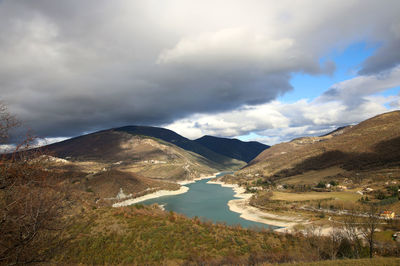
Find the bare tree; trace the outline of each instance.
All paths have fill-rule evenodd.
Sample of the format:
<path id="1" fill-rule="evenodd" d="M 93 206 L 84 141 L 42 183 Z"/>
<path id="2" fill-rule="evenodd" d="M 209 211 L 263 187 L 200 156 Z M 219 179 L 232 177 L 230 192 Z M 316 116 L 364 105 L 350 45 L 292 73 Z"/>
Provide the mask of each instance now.
<path id="1" fill-rule="evenodd" d="M 370 204 L 369 208 L 367 210 L 367 218 L 363 220 L 362 226 L 361 227 L 361 231 L 364 238 L 368 244 L 369 248 L 369 257 L 371 258 L 373 257 L 374 245 L 374 236 L 380 221 L 379 216 L 379 208 L 373 204 Z"/>
<path id="2" fill-rule="evenodd" d="M 341 242 L 342 244 L 343 236 L 343 232 L 342 228 L 335 225 L 334 226 L 333 224 L 332 229 L 329 235 L 327 246 L 327 250 L 329 253 L 329 255 L 330 259 L 334 260 L 338 257 L 337 256 Z"/>
<path id="3" fill-rule="evenodd" d="M 57 183 L 57 179 L 52 172 L 46 170 L 46 162 L 37 150 L 31 151 L 26 150 L 31 140 L 32 139 L 28 139 L 18 146 L 13 153 L 0 155 L 0 230 L 1 234 L 0 241 L 0 264 L 23 264 L 44 261 L 52 250 L 57 247 L 59 239 L 58 236 L 62 227 L 61 213 L 63 205 L 63 191 Z M 17 124 L 14 118 L 8 114 L 5 106 L 0 106 L 0 137 L 4 144 L 7 139 L 9 130 Z M 23 146 L 24 150 L 19 150 Z"/>
<path id="4" fill-rule="evenodd" d="M 15 117 L 9 114 L 5 105 L 0 102 L 0 144 L 5 143 L 5 142 L 8 138 L 9 134 L 9 130 L 17 126 L 18 125 L 18 121 L 15 118 Z"/>
<path id="5" fill-rule="evenodd" d="M 322 228 L 313 224 L 312 224 L 305 229 L 303 233 L 304 233 L 305 238 L 310 250 L 314 256 L 313 260 L 320 260 L 321 258 L 321 251 L 324 247 L 323 248 L 322 232 Z"/>
<path id="6" fill-rule="evenodd" d="M 359 220 L 356 215 L 356 211 L 352 210 L 349 216 L 348 214 L 344 220 L 343 235 L 347 240 L 351 242 L 352 246 L 352 253 L 355 258 L 360 258 L 360 255 L 362 247 L 362 240 L 359 228 L 360 222 L 359 224 Z"/>

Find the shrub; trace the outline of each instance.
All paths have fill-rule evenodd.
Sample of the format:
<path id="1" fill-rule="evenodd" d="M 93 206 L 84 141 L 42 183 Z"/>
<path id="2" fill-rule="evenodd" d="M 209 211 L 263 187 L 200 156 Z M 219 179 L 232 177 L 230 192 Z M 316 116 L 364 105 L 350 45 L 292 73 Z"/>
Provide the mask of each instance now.
<path id="1" fill-rule="evenodd" d="M 391 198 L 387 198 L 375 203 L 375 205 L 380 206 L 392 204 L 398 201 L 398 198 L 396 197 L 389 197 Z"/>
<path id="2" fill-rule="evenodd" d="M 320 181 L 317 185 L 316 187 L 319 188 L 325 188 L 326 187 L 326 183 L 324 181 Z"/>
<path id="3" fill-rule="evenodd" d="M 337 186 L 338 184 L 339 183 L 334 180 L 330 181 L 329 184 L 333 186 Z"/>
<path id="4" fill-rule="evenodd" d="M 375 197 L 380 200 L 382 200 L 386 198 L 386 196 L 381 190 L 377 190 L 379 191 L 376 191 Z"/>

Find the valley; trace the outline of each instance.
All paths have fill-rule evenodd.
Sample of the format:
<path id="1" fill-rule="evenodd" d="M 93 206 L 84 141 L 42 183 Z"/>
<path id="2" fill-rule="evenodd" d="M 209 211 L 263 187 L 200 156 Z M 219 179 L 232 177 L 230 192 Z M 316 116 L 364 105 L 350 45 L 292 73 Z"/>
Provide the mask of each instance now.
<path id="1" fill-rule="evenodd" d="M 297 230 L 304 231 L 311 226 L 318 226 L 326 236 L 334 229 L 334 221 L 342 221 L 350 214 L 363 213 L 370 202 L 379 206 L 379 210 L 375 215 L 379 216 L 381 211 L 390 211 L 400 214 L 400 206 L 398 192 L 400 176 L 399 160 L 400 112 L 393 112 L 375 117 L 353 126 L 344 127 L 320 137 L 304 137 L 270 147 L 261 145 L 206 136 L 195 141 L 191 141 L 171 131 L 159 128 L 130 126 L 98 132 L 45 147 L 48 151 L 65 159 L 54 167 L 59 171 L 74 169 L 75 173 L 86 173 L 85 190 L 93 193 L 97 204 L 121 206 L 120 201 L 136 203 L 148 198 L 185 193 L 188 189 L 179 185 L 198 178 L 204 178 L 216 172 L 238 170 L 233 174 L 226 175 L 209 182 L 233 187 L 242 198 L 229 201 L 229 208 L 244 218 L 252 221 L 281 226 L 285 225 L 280 231 L 293 232 Z M 118 191 L 122 191 L 130 197 L 116 199 Z M 159 200 L 155 198 L 147 202 L 154 203 Z M 238 158 L 248 161 L 247 165 Z M 253 152 L 260 152 L 257 157 Z"/>
<path id="2" fill-rule="evenodd" d="M 215 173 L 223 171 L 232 171 L 237 170 L 246 165 L 246 162 L 212 151 L 202 144 L 185 138 L 170 130 L 152 127 L 130 126 L 100 131 L 43 147 L 38 150 L 49 165 L 48 167 L 61 176 L 65 177 L 68 181 L 70 188 L 85 193 L 99 205 L 109 206 L 123 200 L 133 199 L 161 191 L 171 194 L 178 193 L 180 187 L 179 183 L 189 182 L 196 179 L 211 176 Z M 236 140 L 235 143 L 241 145 L 241 149 L 235 149 L 236 154 L 245 153 L 254 157 L 261 151 L 249 153 L 245 146 L 253 147 L 256 143 L 247 143 Z M 220 141 L 225 142 L 227 139 L 213 138 L 214 143 Z M 117 197 L 121 191 L 125 198 Z M 268 146 L 259 144 L 260 148 L 268 148 Z"/>
<path id="3" fill-rule="evenodd" d="M 335 226 L 335 222 L 340 222 L 355 214 L 361 217 L 365 214 L 370 203 L 378 206 L 375 215 L 379 216 L 382 211 L 390 211 L 398 215 L 400 211 L 399 193 L 400 177 L 399 159 L 400 111 L 375 116 L 357 125 L 344 127 L 320 137 L 304 137 L 270 147 L 255 143 L 250 143 L 207 136 L 194 141 L 189 140 L 172 131 L 160 128 L 131 126 L 97 132 L 48 146 L 42 149 L 60 158 L 53 166 L 57 171 L 86 177 L 71 181 L 73 187 L 90 192 L 89 196 L 95 199 L 97 205 L 108 206 L 124 206 L 125 202 L 138 203 L 144 199 L 155 198 L 144 202 L 157 203 L 159 196 L 168 195 L 173 199 L 181 197 L 179 194 L 187 192 L 187 187 L 179 186 L 194 180 L 205 178 L 221 171 L 236 171 L 209 182 L 233 188 L 241 198 L 228 201 L 230 210 L 240 214 L 245 219 L 266 224 L 283 226 L 279 231 L 293 232 L 317 226 L 325 235 L 329 235 Z M 121 191 L 125 197 L 117 197 Z M 248 162 L 240 161 L 238 157 Z"/>
<path id="4" fill-rule="evenodd" d="M 302 138 L 271 146 L 206 136 L 198 141 L 191 141 L 171 131 L 160 128 L 132 126 L 100 131 L 31 150 L 26 151 L 27 156 L 32 153 L 34 159 L 24 160 L 29 164 L 37 164 L 52 176 L 52 182 L 64 191 L 62 205 L 69 206 L 62 219 L 68 225 L 58 241 L 65 242 L 65 250 L 53 253 L 52 261 L 59 263 L 123 263 L 148 261 L 177 264 L 204 261 L 217 264 L 227 261 L 228 254 L 234 254 L 229 263 L 240 263 L 245 261 L 270 262 L 292 261 L 288 256 L 295 256 L 305 261 L 339 256 L 355 258 L 366 256 L 369 247 L 363 232 L 352 235 L 352 241 L 360 241 L 360 246 L 352 246 L 350 256 L 342 245 L 352 230 L 368 230 L 361 225 L 373 220 L 376 227 L 373 232 L 375 250 L 381 254 L 395 255 L 399 244 L 391 238 L 400 228 L 400 208 L 399 195 L 400 175 L 399 160 L 400 112 L 393 112 L 372 118 L 354 126 L 345 127 L 323 136 Z M 190 257 L 188 251 L 180 249 L 186 240 L 200 257 Z M 128 243 L 142 243 L 140 254 L 127 251 Z M 325 254 L 326 250 L 318 250 L 317 245 L 328 245 L 336 254 Z M 168 244 L 164 241 L 177 243 L 171 251 L 161 247 Z M 99 249 L 108 251 L 104 256 L 94 257 Z M 264 251 L 272 248 L 278 251 L 275 257 Z M 390 219 L 382 216 L 383 210 L 394 214 Z M 330 247 L 337 236 L 339 242 Z M 161 239 L 159 233 L 169 236 Z M 287 245 L 294 245 L 287 251 Z M 229 148 L 220 153 L 228 144 Z"/>

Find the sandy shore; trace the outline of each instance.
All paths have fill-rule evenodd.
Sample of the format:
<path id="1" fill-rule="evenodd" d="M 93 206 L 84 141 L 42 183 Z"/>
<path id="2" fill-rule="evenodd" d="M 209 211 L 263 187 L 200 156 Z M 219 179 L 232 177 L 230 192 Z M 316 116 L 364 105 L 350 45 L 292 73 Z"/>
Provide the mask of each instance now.
<path id="1" fill-rule="evenodd" d="M 239 213 L 241 218 L 252 221 L 280 227 L 283 227 L 275 230 L 279 231 L 284 232 L 285 230 L 290 231 L 291 228 L 296 225 L 305 222 L 295 217 L 281 216 L 265 212 L 259 209 L 249 205 L 249 200 L 252 195 L 251 193 L 245 193 L 245 188 L 241 187 L 236 184 L 227 184 L 223 182 L 211 180 L 206 183 L 214 184 L 218 184 L 224 187 L 229 187 L 234 190 L 236 199 L 230 200 L 228 203 L 229 208 L 231 211 Z"/>
<path id="2" fill-rule="evenodd" d="M 334 233 L 335 233 L 334 228 L 330 226 L 326 226 L 320 227 L 322 226 L 315 226 L 314 229 L 313 234 L 316 236 L 331 236 L 333 232 Z M 276 232 L 280 232 L 285 233 L 292 234 L 296 231 L 291 227 L 287 227 L 289 228 L 280 228 L 275 230 Z M 298 232 L 307 233 L 307 230 L 305 229 L 301 230 Z M 308 224 L 310 224 L 309 222 Z M 339 230 L 340 232 L 340 229 Z"/>
<path id="3" fill-rule="evenodd" d="M 160 197 L 165 196 L 172 195 L 176 195 L 186 193 L 189 189 L 189 188 L 185 186 L 181 186 L 179 190 L 169 191 L 171 190 L 160 190 L 153 193 L 147 194 L 143 196 L 132 199 L 130 199 L 120 202 L 116 203 L 111 206 L 115 207 L 119 207 L 126 206 L 141 202 L 146 200 Z"/>
<path id="4" fill-rule="evenodd" d="M 214 178 L 219 174 L 222 172 L 217 172 L 210 176 L 203 176 L 196 178 L 195 178 L 191 180 L 186 180 L 178 181 L 177 183 L 181 185 L 185 185 L 189 184 L 194 183 L 197 181 L 205 179 Z"/>
<path id="5" fill-rule="evenodd" d="M 189 189 L 188 187 L 184 186 L 184 185 L 193 183 L 199 180 L 213 178 L 215 178 L 221 172 L 217 172 L 210 176 L 203 176 L 190 180 L 185 180 L 177 182 L 177 183 L 181 185 L 180 189 L 178 190 L 173 191 L 167 190 L 160 190 L 153 193 L 147 194 L 143 196 L 131 199 L 116 203 L 111 206 L 115 207 L 119 207 L 126 206 L 141 202 L 150 199 L 171 195 L 176 195 L 186 193 Z"/>

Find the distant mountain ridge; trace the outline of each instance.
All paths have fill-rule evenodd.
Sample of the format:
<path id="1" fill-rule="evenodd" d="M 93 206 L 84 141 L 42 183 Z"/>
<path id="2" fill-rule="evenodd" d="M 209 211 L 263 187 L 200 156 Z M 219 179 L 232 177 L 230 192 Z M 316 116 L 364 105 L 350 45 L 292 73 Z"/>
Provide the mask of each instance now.
<path id="1" fill-rule="evenodd" d="M 220 138 L 208 136 L 195 140 L 188 139 L 169 129 L 147 126 L 125 126 L 96 132 L 49 145 L 44 147 L 46 151 L 55 156 L 78 162 L 86 162 L 91 161 L 115 167 L 115 163 L 120 163 L 117 169 L 132 171 L 154 179 L 158 175 L 168 179 L 175 175 L 179 179 L 192 177 L 201 173 L 236 170 L 245 166 L 247 162 L 269 146 L 255 142 L 243 142 L 239 140 Z M 163 162 L 150 166 L 136 166 L 139 162 Z"/>
<path id="2" fill-rule="evenodd" d="M 197 144 L 202 149 L 200 154 L 187 149 L 184 149 L 173 143 L 174 142 L 179 144 L 186 139 L 179 139 L 179 134 L 169 142 L 154 136 L 158 134 L 146 133 L 142 131 L 134 132 L 130 132 L 120 129 L 109 129 L 77 137 L 43 147 L 42 149 L 48 153 L 55 156 L 74 161 L 92 161 L 105 164 L 115 164 L 122 161 L 124 165 L 129 165 L 147 161 L 165 162 L 163 166 L 170 166 L 168 171 L 174 172 L 177 168 L 187 167 L 184 165 L 192 165 L 191 169 L 197 168 L 204 169 L 208 169 L 204 172 L 211 173 L 228 169 L 238 169 L 244 166 L 246 162 L 243 162 L 217 154 Z M 162 170 L 157 174 L 163 176 Z M 190 139 L 188 144 L 190 149 Z M 171 165 L 175 165 L 175 169 Z M 164 171 L 167 171 L 165 167 Z"/>
<path id="3" fill-rule="evenodd" d="M 122 137 L 111 132 L 119 133 L 117 132 L 126 133 L 135 136 L 142 136 L 155 138 L 177 146 L 187 151 L 193 152 L 202 156 L 207 159 L 223 165 L 228 164 L 231 159 L 235 159 L 246 163 L 250 161 L 270 146 L 254 141 L 245 142 L 237 139 L 233 139 L 217 137 L 207 135 L 195 140 L 191 140 L 182 136 L 171 130 L 159 127 L 130 125 L 111 129 L 103 130 L 69 139 L 56 143 L 45 146 L 45 149 L 55 152 L 58 157 L 82 157 L 95 159 L 101 157 L 118 160 L 114 150 L 120 143 Z M 104 150 L 114 151 L 110 153 L 104 153 Z"/>
<path id="4" fill-rule="evenodd" d="M 125 132 L 134 135 L 141 135 L 153 137 L 173 144 L 185 150 L 193 152 L 198 154 L 210 160 L 220 164 L 225 165 L 229 163 L 232 158 L 236 159 L 238 158 L 228 156 L 225 154 L 217 152 L 202 144 L 184 137 L 171 130 L 163 128 L 146 126 L 127 126 L 113 129 L 114 131 Z"/>
<path id="5" fill-rule="evenodd" d="M 246 142 L 237 139 L 233 139 L 217 137 L 207 135 L 195 140 L 198 143 L 217 153 L 233 158 L 243 161 L 247 162 L 247 163 L 254 159 L 255 157 L 263 151 L 269 148 L 270 146 L 254 141 Z"/>

